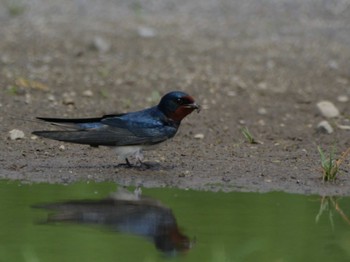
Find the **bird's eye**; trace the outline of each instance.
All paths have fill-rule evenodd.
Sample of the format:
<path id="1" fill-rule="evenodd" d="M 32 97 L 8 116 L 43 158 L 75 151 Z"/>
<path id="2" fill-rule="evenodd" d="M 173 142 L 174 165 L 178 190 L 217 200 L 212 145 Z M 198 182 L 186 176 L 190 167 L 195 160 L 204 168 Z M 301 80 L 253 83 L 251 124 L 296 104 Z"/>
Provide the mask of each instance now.
<path id="1" fill-rule="evenodd" d="M 180 105 L 185 105 L 193 103 L 193 101 L 192 101 L 186 97 L 180 97 L 182 98 L 177 98 L 176 101 L 177 104 Z"/>
<path id="2" fill-rule="evenodd" d="M 181 104 L 185 103 L 184 102 L 182 98 L 178 98 L 177 97 L 176 102 L 181 105 Z"/>

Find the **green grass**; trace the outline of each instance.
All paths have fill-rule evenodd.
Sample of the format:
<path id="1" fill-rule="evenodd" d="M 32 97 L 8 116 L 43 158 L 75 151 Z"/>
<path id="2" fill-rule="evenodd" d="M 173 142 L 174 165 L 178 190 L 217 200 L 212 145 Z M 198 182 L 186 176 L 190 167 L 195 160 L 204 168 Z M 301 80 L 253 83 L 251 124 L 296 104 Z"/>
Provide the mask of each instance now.
<path id="1" fill-rule="evenodd" d="M 25 6 L 23 2 L 21 1 L 17 1 L 11 0 L 13 1 L 8 1 L 7 5 L 6 6 L 7 10 L 10 15 L 14 17 L 14 16 L 18 16 L 25 12 Z"/>
<path id="2" fill-rule="evenodd" d="M 17 86 L 11 85 L 12 86 L 8 86 L 7 91 L 8 94 L 13 95 L 18 95 L 19 93 L 19 88 Z"/>
<path id="3" fill-rule="evenodd" d="M 110 74 L 110 70 L 106 67 L 101 67 L 97 69 L 98 74 L 103 78 L 105 78 L 109 76 Z"/>
<path id="4" fill-rule="evenodd" d="M 320 155 L 322 171 L 323 175 L 322 174 L 323 181 L 334 181 L 339 173 L 339 169 L 341 164 L 350 153 L 350 148 L 343 152 L 341 156 L 338 160 L 335 159 L 334 154 L 335 148 L 333 147 L 331 152 L 330 152 L 328 156 L 326 156 L 326 154 L 322 149 L 319 145 L 318 150 Z"/>
<path id="5" fill-rule="evenodd" d="M 243 135 L 250 144 L 258 144 L 258 143 L 250 132 L 247 127 L 243 127 L 241 130 L 241 131 Z"/>
<path id="6" fill-rule="evenodd" d="M 107 99 L 109 96 L 108 92 L 105 90 L 100 90 L 99 93 L 102 98 Z"/>
<path id="7" fill-rule="evenodd" d="M 335 180 L 339 170 L 339 167 L 336 160 L 334 158 L 334 146 L 333 148 L 331 152 L 330 152 L 328 156 L 326 156 L 326 154 L 319 145 L 318 147 L 318 149 L 320 156 L 321 160 L 321 164 L 323 176 L 323 181 L 330 181 Z"/>
<path id="8" fill-rule="evenodd" d="M 135 16 L 139 18 L 140 17 L 141 17 L 143 10 L 143 8 L 140 2 L 138 1 L 134 1 L 136 2 L 132 2 L 130 6 L 133 11 Z"/>

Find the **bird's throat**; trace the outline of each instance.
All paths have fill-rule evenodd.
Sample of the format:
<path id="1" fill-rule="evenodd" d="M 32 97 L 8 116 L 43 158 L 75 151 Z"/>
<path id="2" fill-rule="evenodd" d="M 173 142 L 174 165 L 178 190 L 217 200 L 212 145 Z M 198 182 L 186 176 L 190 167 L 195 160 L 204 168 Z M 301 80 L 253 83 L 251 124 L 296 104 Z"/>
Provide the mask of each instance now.
<path id="1" fill-rule="evenodd" d="M 190 108 L 182 106 L 180 106 L 180 107 L 170 114 L 169 118 L 176 122 L 181 122 L 181 120 L 187 116 L 187 115 L 191 113 L 195 110 L 194 108 Z"/>

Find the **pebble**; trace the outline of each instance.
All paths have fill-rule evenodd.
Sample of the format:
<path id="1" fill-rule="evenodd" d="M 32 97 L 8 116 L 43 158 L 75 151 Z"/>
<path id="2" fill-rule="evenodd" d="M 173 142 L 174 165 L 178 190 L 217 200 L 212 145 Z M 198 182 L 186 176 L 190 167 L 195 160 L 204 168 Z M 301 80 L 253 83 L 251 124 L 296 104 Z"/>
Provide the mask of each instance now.
<path id="1" fill-rule="evenodd" d="M 60 145 L 59 148 L 60 151 L 64 151 L 66 149 L 64 145 Z"/>
<path id="2" fill-rule="evenodd" d="M 51 102 L 57 101 L 56 100 L 56 99 L 54 95 L 50 94 L 47 96 L 47 99 Z"/>
<path id="3" fill-rule="evenodd" d="M 328 101 L 321 101 L 317 103 L 317 107 L 323 116 L 327 118 L 332 118 L 337 117 L 340 115 L 339 111 L 332 102 Z"/>
<path id="4" fill-rule="evenodd" d="M 156 36 L 157 34 L 156 30 L 150 27 L 143 26 L 139 26 L 141 27 L 138 27 L 138 35 L 145 38 L 151 38 Z"/>
<path id="5" fill-rule="evenodd" d="M 9 132 L 9 136 L 11 140 L 16 140 L 23 139 L 25 136 L 24 132 L 18 129 L 14 129 L 10 131 Z"/>
<path id="6" fill-rule="evenodd" d="M 338 77 L 337 79 L 336 77 L 336 82 L 340 84 L 347 85 L 348 84 L 348 80 L 344 78 L 340 77 Z"/>
<path id="7" fill-rule="evenodd" d="M 90 90 L 85 90 L 82 94 L 83 96 L 88 97 L 92 97 L 93 96 L 93 92 Z"/>
<path id="8" fill-rule="evenodd" d="M 330 60 L 328 63 L 328 65 L 330 68 L 335 70 L 339 68 L 339 66 L 338 62 L 334 60 Z"/>
<path id="9" fill-rule="evenodd" d="M 202 110 L 206 110 L 210 109 L 209 105 L 207 104 L 202 104 L 201 107 Z"/>
<path id="10" fill-rule="evenodd" d="M 323 133 L 331 134 L 334 131 L 332 126 L 330 125 L 328 121 L 324 120 L 319 123 L 318 122 L 317 129 L 317 130 Z"/>
<path id="11" fill-rule="evenodd" d="M 178 177 L 184 177 L 189 175 L 191 173 L 189 172 L 191 171 L 187 170 L 183 172 L 178 175 Z"/>
<path id="12" fill-rule="evenodd" d="M 237 95 L 238 94 L 234 91 L 228 91 L 227 94 L 229 97 L 233 97 Z"/>
<path id="13" fill-rule="evenodd" d="M 264 126 L 266 125 L 266 122 L 262 119 L 261 118 L 258 122 L 259 125 Z"/>
<path id="14" fill-rule="evenodd" d="M 194 138 L 197 139 L 204 139 L 204 134 L 200 133 L 198 133 L 194 135 Z"/>
<path id="15" fill-rule="evenodd" d="M 350 130 L 350 126 L 348 125 L 342 125 L 338 124 L 337 127 L 343 130 Z"/>
<path id="16" fill-rule="evenodd" d="M 233 76 L 232 81 L 239 87 L 243 89 L 247 88 L 247 84 L 237 76 Z"/>
<path id="17" fill-rule="evenodd" d="M 345 103 L 349 101 L 349 97 L 345 95 L 341 95 L 337 97 L 337 100 L 340 102 Z"/>
<path id="18" fill-rule="evenodd" d="M 262 115 L 266 115 L 267 114 L 267 110 L 264 108 L 262 107 L 258 109 L 258 114 Z"/>
<path id="19" fill-rule="evenodd" d="M 28 93 L 26 93 L 25 96 L 25 102 L 26 104 L 30 104 L 32 102 L 32 98 L 30 94 Z"/>
<path id="20" fill-rule="evenodd" d="M 99 36 L 95 36 L 93 40 L 91 45 L 93 49 L 94 49 L 101 53 L 105 53 L 109 51 L 111 47 L 110 43 L 105 39 Z"/>
<path id="21" fill-rule="evenodd" d="M 68 105 L 73 105 L 75 104 L 74 100 L 75 94 L 76 96 L 75 92 L 71 92 L 67 93 L 63 93 L 63 104 Z"/>
<path id="22" fill-rule="evenodd" d="M 257 87 L 262 90 L 266 90 L 267 88 L 267 83 L 265 82 L 262 82 L 258 83 Z"/>

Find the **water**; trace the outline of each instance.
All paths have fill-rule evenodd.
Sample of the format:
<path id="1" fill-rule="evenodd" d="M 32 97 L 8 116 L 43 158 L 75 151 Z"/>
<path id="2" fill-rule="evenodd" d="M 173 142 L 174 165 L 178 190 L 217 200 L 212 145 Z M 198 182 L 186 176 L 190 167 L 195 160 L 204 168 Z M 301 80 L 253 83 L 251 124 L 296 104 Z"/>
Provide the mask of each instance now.
<path id="1" fill-rule="evenodd" d="M 117 188 L 113 183 L 80 183 L 67 186 L 42 184 L 25 185 L 18 182 L 2 181 L 0 185 L 0 261 L 146 261 L 316 261 L 350 261 L 350 223 L 347 217 L 350 213 L 350 198 L 322 198 L 318 196 L 306 196 L 277 193 L 260 194 L 256 193 L 220 193 L 189 191 L 173 189 L 143 189 L 142 195 L 153 198 L 144 202 L 149 206 L 145 209 L 143 204 L 138 206 L 139 216 L 127 215 L 130 206 L 125 205 L 117 211 L 108 202 L 102 200 Z M 165 225 L 169 225 L 182 236 L 180 244 L 170 246 L 171 252 L 156 247 L 154 241 L 145 232 L 158 228 L 162 228 L 159 232 L 168 232 Z M 86 211 L 84 219 L 75 217 L 75 222 L 62 222 L 61 219 L 71 220 L 75 211 L 81 214 Z M 56 211 L 32 207 L 32 205 L 52 204 L 45 206 L 61 211 Z M 83 219 L 92 221 L 97 219 L 101 224 L 82 224 Z M 60 206 L 51 203 L 72 201 L 76 202 Z M 163 236 L 163 241 L 168 241 L 167 236 Z M 125 233 L 115 232 L 117 228 Z M 129 225 L 124 221 L 128 216 Z M 156 201 L 161 201 L 163 205 L 159 205 Z M 76 201 L 85 200 L 84 204 Z M 188 236 L 189 243 L 185 241 Z"/>

